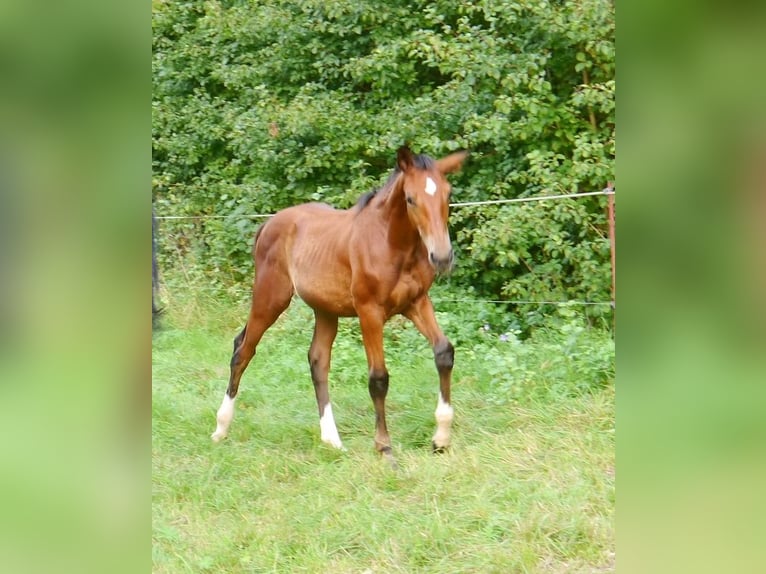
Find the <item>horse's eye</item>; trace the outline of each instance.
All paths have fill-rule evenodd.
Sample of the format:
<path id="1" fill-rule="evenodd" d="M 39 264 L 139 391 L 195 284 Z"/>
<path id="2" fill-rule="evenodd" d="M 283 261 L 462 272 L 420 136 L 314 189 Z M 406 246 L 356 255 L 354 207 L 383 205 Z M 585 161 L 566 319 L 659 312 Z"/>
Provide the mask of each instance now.
<path id="1" fill-rule="evenodd" d="M 412 196 L 406 196 L 406 199 L 407 203 L 414 206 L 415 204 L 415 202 Z"/>

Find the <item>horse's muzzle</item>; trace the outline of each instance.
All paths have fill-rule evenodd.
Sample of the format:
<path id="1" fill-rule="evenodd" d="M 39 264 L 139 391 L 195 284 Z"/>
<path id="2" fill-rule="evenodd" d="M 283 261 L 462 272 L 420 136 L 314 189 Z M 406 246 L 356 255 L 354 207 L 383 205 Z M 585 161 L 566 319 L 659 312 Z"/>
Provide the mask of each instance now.
<path id="1" fill-rule="evenodd" d="M 438 274 L 448 274 L 452 270 L 454 263 L 454 253 L 452 249 L 450 249 L 446 257 L 438 257 L 433 252 L 429 252 L 429 261 Z"/>

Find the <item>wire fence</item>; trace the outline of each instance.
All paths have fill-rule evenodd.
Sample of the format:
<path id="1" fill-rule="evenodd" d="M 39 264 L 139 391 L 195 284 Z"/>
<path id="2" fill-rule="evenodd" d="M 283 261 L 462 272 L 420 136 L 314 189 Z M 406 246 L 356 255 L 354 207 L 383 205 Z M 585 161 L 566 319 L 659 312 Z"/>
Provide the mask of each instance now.
<path id="1" fill-rule="evenodd" d="M 600 191 L 513 198 L 467 202 L 450 203 L 450 207 L 457 208 L 487 205 L 509 204 L 539 201 L 567 199 L 595 196 L 615 196 L 615 191 L 611 183 L 607 187 Z M 608 306 L 615 309 L 614 290 L 613 286 L 613 300 L 609 301 L 577 301 L 573 300 L 561 301 L 539 300 L 492 300 L 470 299 L 453 299 L 436 297 L 432 298 L 435 303 L 501 304 L 534 305 Z M 249 218 L 254 219 L 271 217 L 275 214 L 231 214 L 227 215 L 164 215 L 154 216 L 158 220 L 187 220 L 226 219 Z M 614 222 L 613 215 L 610 215 L 610 229 L 613 230 Z M 613 285 L 614 285 L 614 258 L 612 260 Z M 612 255 L 615 247 L 612 245 Z M 195 289 L 199 289 L 198 285 Z"/>
<path id="2" fill-rule="evenodd" d="M 476 304 L 496 304 L 539 305 L 584 306 L 610 306 L 614 307 L 614 301 L 589 301 L 567 300 L 562 301 L 548 300 L 511 299 L 505 300 L 495 300 L 468 298 L 459 298 L 441 297 L 432 293 L 431 298 L 433 303 Z M 225 292 L 232 294 L 236 292 L 241 293 L 242 296 L 249 296 L 251 289 L 251 285 L 233 286 L 227 286 L 201 285 L 197 283 L 193 284 L 189 283 L 188 288 L 197 292 L 204 292 L 218 294 Z M 164 285 L 162 289 L 167 289 L 168 285 Z"/>
<path id="3" fill-rule="evenodd" d="M 615 195 L 614 188 L 608 187 L 603 190 L 599 191 L 541 196 L 536 196 L 517 198 L 510 198 L 469 202 L 449 203 L 450 207 L 456 208 L 486 205 L 507 204 L 527 202 L 551 200 L 575 198 L 591 196 L 598 196 Z M 227 215 L 172 215 L 156 216 L 157 220 L 204 219 L 249 218 L 268 218 L 273 216 L 273 214 L 231 214 Z"/>
<path id="4" fill-rule="evenodd" d="M 547 305 L 571 305 L 575 306 L 604 305 L 614 306 L 614 301 L 578 301 L 574 300 L 560 301 L 528 300 L 490 300 L 468 299 L 456 299 L 434 298 L 433 302 L 450 303 L 477 303 L 500 304 L 524 304 Z"/>

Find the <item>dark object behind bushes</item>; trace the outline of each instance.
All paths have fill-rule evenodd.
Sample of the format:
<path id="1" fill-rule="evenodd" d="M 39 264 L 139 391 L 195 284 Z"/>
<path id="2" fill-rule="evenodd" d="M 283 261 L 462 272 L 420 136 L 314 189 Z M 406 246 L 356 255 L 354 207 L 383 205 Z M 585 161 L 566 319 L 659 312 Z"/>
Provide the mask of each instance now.
<path id="1" fill-rule="evenodd" d="M 153 330 L 159 326 L 159 318 L 161 315 L 163 310 L 158 306 L 157 299 L 158 298 L 157 294 L 159 286 L 158 275 L 158 269 L 156 255 L 156 243 L 155 239 L 156 229 L 156 219 L 154 211 L 152 209 L 152 328 Z"/>

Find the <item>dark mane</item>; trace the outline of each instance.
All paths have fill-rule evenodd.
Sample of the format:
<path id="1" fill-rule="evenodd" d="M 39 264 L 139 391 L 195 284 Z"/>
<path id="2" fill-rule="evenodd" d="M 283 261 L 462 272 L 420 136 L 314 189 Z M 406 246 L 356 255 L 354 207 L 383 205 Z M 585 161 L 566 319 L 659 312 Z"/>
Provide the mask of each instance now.
<path id="1" fill-rule="evenodd" d="M 359 210 L 363 210 L 376 195 L 379 190 L 375 189 L 364 194 L 360 196 L 355 205 Z"/>
<path id="2" fill-rule="evenodd" d="M 362 195 L 356 202 L 355 207 L 360 211 L 368 205 L 379 192 L 386 192 L 390 190 L 400 173 L 398 165 L 389 176 L 384 184 L 379 188 L 368 192 Z M 427 155 L 420 154 L 413 156 L 413 164 L 417 169 L 429 171 L 435 167 L 435 161 Z"/>
<path id="3" fill-rule="evenodd" d="M 416 168 L 422 170 L 432 170 L 435 166 L 435 161 L 430 157 L 426 155 L 420 154 L 413 157 L 413 163 Z"/>

